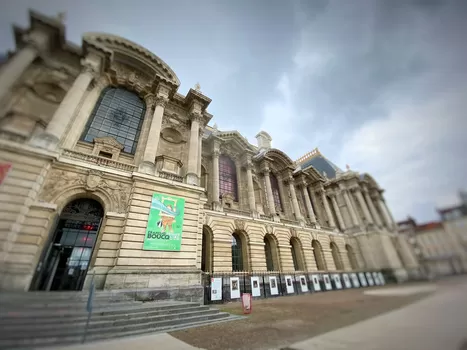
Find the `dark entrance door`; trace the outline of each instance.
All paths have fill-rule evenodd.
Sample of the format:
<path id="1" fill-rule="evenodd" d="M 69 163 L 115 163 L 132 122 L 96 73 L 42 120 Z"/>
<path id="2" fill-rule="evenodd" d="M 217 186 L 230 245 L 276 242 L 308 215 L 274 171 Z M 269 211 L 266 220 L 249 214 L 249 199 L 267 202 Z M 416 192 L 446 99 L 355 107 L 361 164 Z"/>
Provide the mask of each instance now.
<path id="1" fill-rule="evenodd" d="M 47 249 L 44 259 L 40 262 L 36 278 L 35 289 L 44 290 L 81 290 L 85 279 L 92 253 L 103 216 L 103 208 L 97 201 L 90 199 L 78 199 L 68 204 L 63 210 L 61 214 L 57 225 L 53 233 L 53 238 Z"/>

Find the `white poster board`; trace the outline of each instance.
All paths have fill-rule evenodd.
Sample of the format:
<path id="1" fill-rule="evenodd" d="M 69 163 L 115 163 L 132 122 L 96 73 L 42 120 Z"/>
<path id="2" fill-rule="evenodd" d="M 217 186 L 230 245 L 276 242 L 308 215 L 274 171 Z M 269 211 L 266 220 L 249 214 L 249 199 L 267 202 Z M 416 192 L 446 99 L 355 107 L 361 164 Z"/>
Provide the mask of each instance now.
<path id="1" fill-rule="evenodd" d="M 325 283 L 325 289 L 328 290 L 332 290 L 332 285 L 330 280 L 329 275 L 325 274 L 324 276 L 323 274 L 324 285 Z"/>
<path id="2" fill-rule="evenodd" d="M 211 278 L 211 301 L 217 301 L 222 300 L 222 278 L 218 277 L 214 278 Z"/>
<path id="3" fill-rule="evenodd" d="M 332 277 L 335 284 L 336 289 L 342 289 L 342 285 L 341 280 L 339 274 L 333 274 Z"/>
<path id="4" fill-rule="evenodd" d="M 252 297 L 257 297 L 261 296 L 261 292 L 259 280 L 259 277 L 251 277 Z"/>
<path id="5" fill-rule="evenodd" d="M 302 276 L 299 276 L 301 291 L 305 293 L 306 292 L 308 292 L 308 287 L 306 277 L 304 275 L 300 275 Z"/>
<path id="6" fill-rule="evenodd" d="M 348 274 L 343 274 L 342 277 L 344 284 L 345 288 L 352 288 L 352 285 Z"/>
<path id="7" fill-rule="evenodd" d="M 240 298 L 240 288 L 239 277 L 230 277 L 230 289 L 231 299 L 236 299 Z"/>
<path id="8" fill-rule="evenodd" d="M 383 272 L 379 272 L 378 274 L 381 284 L 381 285 L 385 285 L 385 279 L 382 273 Z"/>
<path id="9" fill-rule="evenodd" d="M 360 286 L 359 280 L 357 274 L 355 273 L 351 273 L 351 277 L 352 283 L 354 288 L 359 288 Z"/>
<path id="10" fill-rule="evenodd" d="M 290 276 L 285 276 L 286 288 L 288 294 L 292 294 L 294 293 L 294 289 L 292 277 Z"/>
<path id="11" fill-rule="evenodd" d="M 373 272 L 372 275 L 374 281 L 376 285 L 381 285 L 380 280 L 379 282 L 379 277 L 377 273 L 378 272 Z"/>
<path id="12" fill-rule="evenodd" d="M 321 291 L 321 286 L 319 282 L 319 275 L 311 275 L 311 279 L 313 286 L 313 290 L 316 291 Z"/>
<path id="13" fill-rule="evenodd" d="M 358 273 L 358 274 L 361 286 L 366 287 L 368 284 L 364 273 L 362 272 Z"/>
<path id="14" fill-rule="evenodd" d="M 367 272 L 366 274 L 365 272 L 366 279 L 367 277 L 368 285 L 370 286 L 374 286 L 374 282 L 372 277 L 371 274 L 372 273 Z"/>
<path id="15" fill-rule="evenodd" d="M 277 295 L 279 294 L 278 289 L 277 280 L 276 276 L 270 276 L 269 279 L 269 283 L 271 295 Z"/>

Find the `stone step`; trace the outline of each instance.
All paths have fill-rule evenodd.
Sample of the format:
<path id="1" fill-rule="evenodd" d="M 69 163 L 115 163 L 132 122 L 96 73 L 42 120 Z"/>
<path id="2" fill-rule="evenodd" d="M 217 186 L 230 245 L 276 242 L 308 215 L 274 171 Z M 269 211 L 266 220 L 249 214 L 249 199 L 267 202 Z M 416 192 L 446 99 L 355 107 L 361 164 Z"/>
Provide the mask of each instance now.
<path id="1" fill-rule="evenodd" d="M 214 314 L 192 316 L 183 318 L 156 322 L 143 323 L 139 324 L 104 328 L 89 328 L 86 338 L 86 342 L 126 336 L 157 332 L 165 332 L 179 329 L 232 320 L 240 318 L 223 312 L 218 312 Z M 56 336 L 30 337 L 23 329 L 23 336 L 17 339 L 6 339 L 2 337 L 0 341 L 0 350 L 13 349 L 29 349 L 41 347 L 45 347 L 49 348 L 53 345 L 63 345 L 77 343 L 81 342 L 84 330 L 71 334 Z"/>

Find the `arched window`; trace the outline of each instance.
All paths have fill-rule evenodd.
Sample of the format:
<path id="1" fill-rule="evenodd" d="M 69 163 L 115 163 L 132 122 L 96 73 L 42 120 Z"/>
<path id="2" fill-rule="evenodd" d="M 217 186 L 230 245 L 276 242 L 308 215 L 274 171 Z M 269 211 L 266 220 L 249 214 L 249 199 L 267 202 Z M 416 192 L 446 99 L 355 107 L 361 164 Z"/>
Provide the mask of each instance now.
<path id="1" fill-rule="evenodd" d="M 353 248 L 348 243 L 346 246 L 347 255 L 352 269 L 355 270 L 359 268 Z"/>
<path id="2" fill-rule="evenodd" d="M 332 253 L 333 259 L 335 264 L 336 270 L 344 270 L 344 268 L 340 254 L 339 250 L 337 246 L 334 242 L 331 242 L 330 246 Z"/>
<path id="3" fill-rule="evenodd" d="M 232 254 L 232 271 L 243 271 L 243 256 L 242 243 L 241 239 L 237 233 L 233 233 L 235 234 L 232 234 L 232 248 L 231 246 Z"/>
<path id="4" fill-rule="evenodd" d="M 270 180 L 273 197 L 274 201 L 274 205 L 277 212 L 282 211 L 283 211 L 281 198 L 279 188 L 279 183 L 277 177 L 273 174 L 271 172 L 270 176 Z"/>
<path id="5" fill-rule="evenodd" d="M 326 265 L 321 245 L 317 240 L 313 240 L 312 242 L 312 246 L 315 260 L 316 264 L 318 270 L 322 271 L 326 270 Z"/>
<path id="6" fill-rule="evenodd" d="M 265 255 L 266 261 L 267 271 L 277 271 L 278 269 L 275 265 L 275 261 L 274 256 L 276 253 L 276 249 L 275 242 L 272 237 L 271 238 L 269 234 L 264 237 L 264 241 L 265 247 L 264 245 Z"/>
<path id="7" fill-rule="evenodd" d="M 212 271 L 212 232 L 209 227 L 205 225 L 204 227 L 203 225 L 202 236 L 202 253 L 201 266 L 201 270 L 205 272 L 209 272 Z"/>
<path id="8" fill-rule="evenodd" d="M 219 160 L 219 191 L 221 196 L 224 194 L 230 193 L 233 197 L 234 201 L 238 201 L 237 180 L 236 166 L 234 161 L 229 157 L 225 155 L 220 155 Z"/>
<path id="9" fill-rule="evenodd" d="M 292 257 L 295 272 L 296 271 L 305 271 L 304 267 L 301 254 L 301 249 L 300 243 L 296 237 L 292 237 L 290 240 L 290 245 Z"/>
<path id="10" fill-rule="evenodd" d="M 134 93 L 122 88 L 107 88 L 102 93 L 89 119 L 81 139 L 88 142 L 93 142 L 94 138 L 109 136 L 114 138 L 124 146 L 123 152 L 127 153 L 134 154 L 136 149 L 146 108 L 144 102 L 139 96 Z"/>

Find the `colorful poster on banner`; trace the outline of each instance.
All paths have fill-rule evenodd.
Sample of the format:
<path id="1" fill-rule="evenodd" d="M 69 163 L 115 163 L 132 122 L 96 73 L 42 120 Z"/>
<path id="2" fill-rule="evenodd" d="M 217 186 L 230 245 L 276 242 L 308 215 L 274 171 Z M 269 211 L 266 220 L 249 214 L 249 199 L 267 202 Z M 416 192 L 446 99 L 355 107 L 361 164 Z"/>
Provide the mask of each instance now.
<path id="1" fill-rule="evenodd" d="M 323 278 L 326 290 L 332 290 L 332 285 L 330 280 L 329 275 L 325 274 L 327 275 L 323 275 Z"/>
<path id="2" fill-rule="evenodd" d="M 290 276 L 285 276 L 286 285 L 286 289 L 288 294 L 292 294 L 294 293 L 294 289 L 292 277 Z"/>
<path id="3" fill-rule="evenodd" d="M 275 276 L 270 276 L 269 279 L 269 283 L 271 295 L 277 295 L 279 294 L 278 290 L 277 279 Z"/>
<path id="4" fill-rule="evenodd" d="M 352 288 L 351 281 L 350 283 L 349 275 L 347 274 L 343 274 L 342 277 L 344 284 L 345 288 Z"/>
<path id="5" fill-rule="evenodd" d="M 240 298 L 240 287 L 239 278 L 237 277 L 231 277 L 230 280 L 230 289 L 231 299 L 236 299 Z"/>
<path id="6" fill-rule="evenodd" d="M 308 292 L 308 287 L 306 277 L 304 275 L 300 275 L 302 276 L 299 276 L 301 291 L 305 293 L 306 292 Z"/>
<path id="7" fill-rule="evenodd" d="M 374 281 L 376 285 L 380 285 L 382 283 L 380 283 L 378 274 L 375 272 L 373 272 L 372 275 Z"/>
<path id="8" fill-rule="evenodd" d="M 342 285 L 341 281 L 340 276 L 339 274 L 333 274 L 332 277 L 334 281 L 336 289 L 342 289 Z"/>
<path id="9" fill-rule="evenodd" d="M 368 284 L 364 273 L 362 272 L 358 273 L 358 274 L 361 286 L 365 287 L 369 285 Z"/>
<path id="10" fill-rule="evenodd" d="M 372 276 L 371 277 L 371 273 L 368 272 L 366 273 L 365 274 L 366 278 L 368 282 L 369 287 L 370 286 L 374 286 L 374 282 Z"/>
<path id="11" fill-rule="evenodd" d="M 382 273 L 383 272 L 379 272 L 378 274 L 381 284 L 381 285 L 385 285 L 385 279 Z"/>
<path id="12" fill-rule="evenodd" d="M 360 286 L 359 280 L 357 274 L 355 273 L 351 273 L 351 277 L 352 283 L 354 288 L 359 288 Z"/>
<path id="13" fill-rule="evenodd" d="M 257 297 L 261 296 L 261 290 L 260 288 L 259 277 L 251 277 L 252 295 L 253 297 Z"/>
<path id="14" fill-rule="evenodd" d="M 10 163 L 1 163 L 0 166 L 0 186 L 6 179 L 8 174 L 12 167 L 12 164 Z"/>
<path id="15" fill-rule="evenodd" d="M 311 278 L 313 286 L 313 290 L 316 291 L 321 291 L 321 286 L 319 282 L 319 275 L 311 275 Z"/>
<path id="16" fill-rule="evenodd" d="M 181 245 L 184 214 L 185 199 L 183 198 L 156 193 L 154 193 L 152 198 L 149 215 L 145 238 L 143 245 L 143 250 L 176 251 L 180 251 Z"/>
<path id="17" fill-rule="evenodd" d="M 211 301 L 218 301 L 222 300 L 222 278 L 215 277 L 217 278 L 211 278 Z"/>

